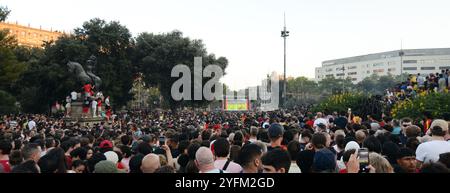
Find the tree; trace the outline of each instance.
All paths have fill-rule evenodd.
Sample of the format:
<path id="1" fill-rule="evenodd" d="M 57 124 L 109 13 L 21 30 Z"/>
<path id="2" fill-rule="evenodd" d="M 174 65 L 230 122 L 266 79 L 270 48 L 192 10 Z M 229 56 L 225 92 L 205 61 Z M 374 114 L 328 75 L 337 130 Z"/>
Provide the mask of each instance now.
<path id="1" fill-rule="evenodd" d="M 17 108 L 15 105 L 16 101 L 14 97 L 10 94 L 9 93 L 2 90 L 0 90 L 0 115 L 6 114 L 15 113 L 17 112 Z"/>
<path id="2" fill-rule="evenodd" d="M 1 22 L 5 21 L 10 12 L 10 10 L 6 7 L 0 6 L 0 22 Z"/>
<path id="3" fill-rule="evenodd" d="M 0 90 L 10 91 L 11 89 L 12 84 L 16 82 L 20 76 L 25 70 L 26 69 L 26 65 L 22 62 L 18 62 L 12 50 L 11 49 L 6 47 L 0 46 Z"/>
<path id="4" fill-rule="evenodd" d="M 188 37 L 184 37 L 181 31 L 173 31 L 173 32 L 160 34 L 146 33 L 140 34 L 136 39 L 135 55 L 133 61 L 137 66 L 140 72 L 144 73 L 147 84 L 151 86 L 157 86 L 159 89 L 164 99 L 170 106 L 173 110 L 183 105 L 198 106 L 202 106 L 209 102 L 205 100 L 199 101 L 174 101 L 171 96 L 171 88 L 173 83 L 178 80 L 176 77 L 171 77 L 171 72 L 174 66 L 181 64 L 187 65 L 191 71 L 191 76 L 193 79 L 194 65 L 194 57 L 203 57 L 203 69 L 206 65 L 215 64 L 221 67 L 224 72 L 228 63 L 227 59 L 223 57 L 216 58 L 214 54 L 208 54 L 204 45 L 201 40 L 192 40 Z M 203 78 L 202 84 L 204 84 L 211 78 Z M 193 92 L 194 86 L 191 86 Z"/>
<path id="5" fill-rule="evenodd" d="M 97 75 L 102 78 L 103 85 L 101 89 L 108 95 L 111 96 L 111 100 L 117 108 L 126 104 L 132 97 L 128 91 L 132 88 L 133 74 L 137 72 L 130 60 L 130 56 L 132 55 L 134 43 L 131 33 L 127 28 L 116 21 L 109 22 L 96 18 L 84 23 L 82 28 L 75 29 L 75 37 L 82 42 L 82 45 L 86 46 L 89 54 L 93 54 L 97 56 L 98 66 L 97 64 L 96 71 Z"/>
<path id="6" fill-rule="evenodd" d="M 26 65 L 23 63 L 18 61 L 12 49 L 17 46 L 14 36 L 10 35 L 8 30 L 0 30 L 0 90 L 11 91 L 12 84 L 16 82 L 20 76 L 26 69 Z M 6 8 L 0 6 L 0 21 L 4 21 L 8 15 L 10 11 Z"/>
<path id="7" fill-rule="evenodd" d="M 393 88 L 398 82 L 399 84 L 398 77 L 394 77 L 391 75 L 383 76 L 379 76 L 376 74 L 372 74 L 371 76 L 364 79 L 356 85 L 357 89 L 361 91 L 370 93 L 374 95 L 383 95 L 386 89 Z"/>
<path id="8" fill-rule="evenodd" d="M 40 113 L 48 111 L 51 104 L 57 101 L 62 101 L 72 90 L 80 92 L 83 83 L 76 81 L 77 79 L 73 73 L 69 73 L 66 63 L 70 61 L 79 62 L 83 66 L 90 55 L 97 56 L 97 65 L 94 69 L 94 73 L 102 79 L 102 86 L 100 89 L 105 95 L 110 96 L 114 107 L 119 107 L 125 104 L 131 98 L 128 91 L 131 89 L 132 77 L 132 67 L 129 58 L 131 54 L 133 42 L 130 33 L 127 28 L 121 25 L 117 22 L 108 22 L 98 19 L 93 19 L 84 23 L 82 28 L 76 28 L 74 36 L 63 36 L 54 42 L 46 42 L 44 53 L 22 50 L 16 50 L 21 59 L 29 59 L 30 63 L 29 68 L 21 77 L 20 82 L 16 89 L 20 96 L 20 100 L 23 109 L 27 112 Z M 40 59 L 34 60 L 36 56 Z"/>
<path id="9" fill-rule="evenodd" d="M 305 104 L 314 103 L 318 101 L 320 97 L 319 98 L 320 93 L 318 85 L 316 82 L 309 80 L 305 77 L 297 77 L 297 78 L 290 80 L 287 81 L 287 95 L 288 99 L 286 103 L 286 107 L 292 107 L 299 104 Z"/>
<path id="10" fill-rule="evenodd" d="M 341 93 L 345 92 L 349 92 L 353 90 L 353 86 L 354 86 L 350 78 L 348 77 L 345 79 L 337 79 L 333 77 L 328 77 L 318 82 L 319 88 L 319 89 L 322 93 L 323 94 L 327 95 Z"/>

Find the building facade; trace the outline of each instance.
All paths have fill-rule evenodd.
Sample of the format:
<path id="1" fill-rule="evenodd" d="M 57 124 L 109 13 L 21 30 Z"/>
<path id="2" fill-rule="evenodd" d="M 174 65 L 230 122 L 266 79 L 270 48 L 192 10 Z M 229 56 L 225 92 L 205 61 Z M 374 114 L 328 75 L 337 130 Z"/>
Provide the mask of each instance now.
<path id="1" fill-rule="evenodd" d="M 373 74 L 381 75 L 399 75 L 404 73 L 413 74 L 421 73 L 422 74 L 427 74 L 439 72 L 446 69 L 450 69 L 450 48 L 438 48 L 434 49 L 415 49 L 399 50 L 365 55 L 326 61 L 322 62 L 322 67 L 315 68 L 315 80 L 318 81 L 328 77 L 333 77 L 337 79 L 345 78 L 350 78 L 353 83 L 357 83 L 370 76 Z"/>
<path id="2" fill-rule="evenodd" d="M 34 47 L 41 48 L 43 47 L 44 42 L 56 41 L 59 37 L 63 35 L 64 33 L 59 32 L 50 30 L 51 31 L 41 29 L 33 28 L 29 26 L 23 26 L 16 23 L 8 23 L 0 22 L 0 30 L 9 30 L 9 35 L 14 35 L 19 45 L 30 47 Z"/>

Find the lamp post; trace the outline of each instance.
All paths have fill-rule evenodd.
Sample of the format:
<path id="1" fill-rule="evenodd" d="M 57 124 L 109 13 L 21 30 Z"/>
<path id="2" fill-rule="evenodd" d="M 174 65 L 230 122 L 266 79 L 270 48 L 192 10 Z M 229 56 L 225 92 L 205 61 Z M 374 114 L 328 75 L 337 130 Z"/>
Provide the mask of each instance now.
<path id="1" fill-rule="evenodd" d="M 286 26 L 286 22 L 285 13 L 284 16 L 284 27 L 282 32 L 281 30 L 281 36 L 284 40 L 284 69 L 283 86 L 282 103 L 283 106 L 285 106 L 286 100 L 287 84 L 286 73 L 286 39 L 289 35 L 289 31 L 287 31 Z"/>

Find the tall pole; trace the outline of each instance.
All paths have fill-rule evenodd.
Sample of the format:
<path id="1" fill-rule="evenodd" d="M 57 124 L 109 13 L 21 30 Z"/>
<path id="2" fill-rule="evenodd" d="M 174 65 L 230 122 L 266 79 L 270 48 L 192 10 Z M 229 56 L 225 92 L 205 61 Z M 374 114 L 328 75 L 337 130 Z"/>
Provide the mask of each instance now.
<path id="1" fill-rule="evenodd" d="M 281 33 L 281 37 L 283 37 L 284 41 L 284 69 L 283 86 L 282 105 L 285 106 L 287 95 L 286 97 L 287 88 L 286 69 L 286 39 L 289 35 L 289 31 L 287 31 L 286 24 L 286 18 L 284 13 L 284 27 L 282 32 Z"/>
<path id="2" fill-rule="evenodd" d="M 345 67 L 343 64 L 342 69 L 343 73 L 342 80 L 342 94 L 344 94 L 345 90 L 345 84 L 344 86 L 345 76 Z"/>
<path id="3" fill-rule="evenodd" d="M 403 58 L 404 54 L 402 46 L 402 39 L 401 42 L 401 48 L 399 53 L 400 59 L 400 78 L 402 82 L 403 80 Z"/>

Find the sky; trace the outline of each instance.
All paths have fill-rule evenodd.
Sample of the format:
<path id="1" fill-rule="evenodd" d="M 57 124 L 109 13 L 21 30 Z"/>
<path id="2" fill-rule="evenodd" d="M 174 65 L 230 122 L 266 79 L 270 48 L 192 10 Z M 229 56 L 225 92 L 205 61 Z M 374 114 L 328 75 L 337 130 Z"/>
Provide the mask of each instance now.
<path id="1" fill-rule="evenodd" d="M 129 29 L 135 36 L 143 32 L 163 33 L 178 29 L 190 38 L 203 40 L 208 51 L 218 56 L 225 56 L 229 61 L 229 65 L 225 72 L 226 76 L 221 80 L 232 89 L 239 89 L 260 84 L 262 79 L 272 71 L 283 72 L 283 40 L 280 35 L 283 27 L 283 13 L 286 13 L 287 30 L 291 32 L 287 40 L 287 76 L 314 78 L 315 68 L 321 66 L 322 61 L 373 53 L 400 49 L 402 43 L 404 49 L 429 48 L 439 48 L 450 47 L 450 1 L 446 0 L 289 0 L 121 0 L 41 0 L 37 1 L 27 0 L 0 0 L 0 6 L 6 6 L 12 11 L 7 21 L 49 29 L 70 31 L 92 18 L 118 21 Z"/>

